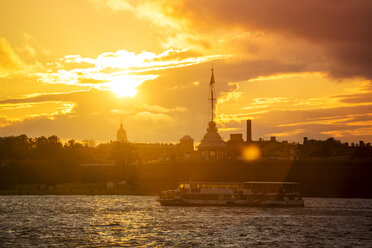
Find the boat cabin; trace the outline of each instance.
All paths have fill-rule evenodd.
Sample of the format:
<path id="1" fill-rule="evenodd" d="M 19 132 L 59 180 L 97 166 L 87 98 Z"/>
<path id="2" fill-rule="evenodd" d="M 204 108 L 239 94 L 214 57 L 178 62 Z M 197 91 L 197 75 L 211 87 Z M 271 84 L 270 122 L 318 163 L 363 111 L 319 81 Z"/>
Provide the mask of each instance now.
<path id="1" fill-rule="evenodd" d="M 181 182 L 178 188 L 182 191 L 189 191 L 193 192 L 198 191 L 201 189 L 248 189 L 255 193 L 261 192 L 262 193 L 299 193 L 299 187 L 298 183 L 292 182 Z"/>

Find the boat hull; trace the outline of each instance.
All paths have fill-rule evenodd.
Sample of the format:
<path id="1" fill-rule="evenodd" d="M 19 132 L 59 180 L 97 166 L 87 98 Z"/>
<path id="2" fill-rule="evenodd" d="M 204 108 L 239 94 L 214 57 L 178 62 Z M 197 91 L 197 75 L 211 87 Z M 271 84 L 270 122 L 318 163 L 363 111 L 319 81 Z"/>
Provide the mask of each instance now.
<path id="1" fill-rule="evenodd" d="M 303 200 L 281 201 L 207 201 L 197 200 L 193 201 L 189 200 L 173 199 L 161 199 L 157 201 L 164 206 L 224 206 L 235 207 L 233 206 L 240 207 L 304 207 L 304 203 Z"/>
<path id="2" fill-rule="evenodd" d="M 264 207 L 304 207 L 304 202 L 298 188 L 298 184 L 293 182 L 185 182 L 180 184 L 178 188 L 174 190 L 161 191 L 158 200 L 161 205 L 168 206 L 241 206 Z"/>

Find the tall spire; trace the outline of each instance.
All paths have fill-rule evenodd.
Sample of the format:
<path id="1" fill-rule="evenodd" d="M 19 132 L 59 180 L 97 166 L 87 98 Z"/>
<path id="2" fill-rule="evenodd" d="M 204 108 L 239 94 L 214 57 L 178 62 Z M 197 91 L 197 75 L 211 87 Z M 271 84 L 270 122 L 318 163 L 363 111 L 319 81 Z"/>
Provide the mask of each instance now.
<path id="1" fill-rule="evenodd" d="M 211 77 L 210 84 L 211 85 L 215 83 L 214 75 L 214 71 L 213 66 L 211 69 L 212 73 Z"/>
<path id="2" fill-rule="evenodd" d="M 214 121 L 214 107 L 216 99 L 215 95 L 214 83 L 215 85 L 214 70 L 212 66 L 211 73 L 211 77 L 209 86 L 210 88 L 209 100 L 211 105 L 211 120 L 208 124 L 207 132 L 204 136 L 198 148 L 198 158 L 202 160 L 222 160 L 226 158 L 227 151 L 226 150 L 226 144 L 222 139 L 218 131 L 216 124 Z"/>
<path id="3" fill-rule="evenodd" d="M 210 85 L 210 99 L 209 99 L 211 102 L 211 122 L 215 121 L 214 120 L 214 102 L 216 101 L 215 94 L 214 84 L 215 84 L 214 74 L 214 70 L 212 66 L 211 71 L 211 77 L 209 87 Z"/>

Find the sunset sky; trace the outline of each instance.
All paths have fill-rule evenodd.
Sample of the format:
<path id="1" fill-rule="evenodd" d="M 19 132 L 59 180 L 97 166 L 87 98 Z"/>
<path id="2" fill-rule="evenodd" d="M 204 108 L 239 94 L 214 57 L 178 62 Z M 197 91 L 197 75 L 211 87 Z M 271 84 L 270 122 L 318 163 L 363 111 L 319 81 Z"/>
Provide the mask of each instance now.
<path id="1" fill-rule="evenodd" d="M 253 140 L 275 136 L 280 140 L 301 142 L 304 136 L 316 139 L 332 137 L 347 142 L 372 141 L 372 0 L 314 0 L 310 1 L 288 0 L 167 0 L 145 1 L 105 0 L 1 0 L 0 5 L 0 136 L 27 134 L 31 137 L 56 135 L 62 139 L 93 139 L 103 142 L 114 139 L 121 120 L 131 142 L 176 142 L 187 133 L 199 143 L 205 132 L 209 119 L 208 90 L 211 68 L 214 68 L 217 94 L 216 119 L 221 136 L 227 141 L 230 133 L 245 133 L 245 119 L 253 119 Z"/>

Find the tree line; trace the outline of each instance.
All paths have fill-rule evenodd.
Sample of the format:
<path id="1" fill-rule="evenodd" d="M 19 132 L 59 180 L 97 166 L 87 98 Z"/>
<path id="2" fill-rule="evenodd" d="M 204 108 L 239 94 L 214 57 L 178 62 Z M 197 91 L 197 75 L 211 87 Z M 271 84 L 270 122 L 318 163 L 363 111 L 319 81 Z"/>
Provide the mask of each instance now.
<path id="1" fill-rule="evenodd" d="M 43 136 L 34 138 L 28 137 L 25 135 L 0 137 L 0 189 L 8 189 L 14 185 L 25 184 L 36 184 L 55 185 L 59 183 L 72 182 L 86 183 L 97 182 L 102 182 L 113 179 L 120 180 L 125 180 L 125 167 L 131 167 L 138 157 L 136 149 L 131 143 L 112 142 L 104 143 L 94 147 L 83 144 L 72 139 L 64 143 L 55 135 L 48 137 Z M 116 168 L 88 166 L 86 167 L 78 165 L 91 164 L 109 164 L 116 163 Z"/>
<path id="2" fill-rule="evenodd" d="M 34 138 L 30 138 L 25 135 L 21 135 L 19 136 L 14 136 L 0 137 L 0 160 L 3 164 L 4 161 L 21 160 L 46 160 L 57 163 L 67 165 L 74 165 L 84 163 L 104 163 L 110 161 L 114 161 L 119 164 L 123 165 L 132 163 L 136 157 L 136 150 L 134 146 L 129 143 L 111 142 L 100 144 L 96 147 L 91 147 L 86 144 L 79 143 L 72 139 L 63 144 L 59 138 L 55 135 L 48 137 L 42 136 Z"/>

